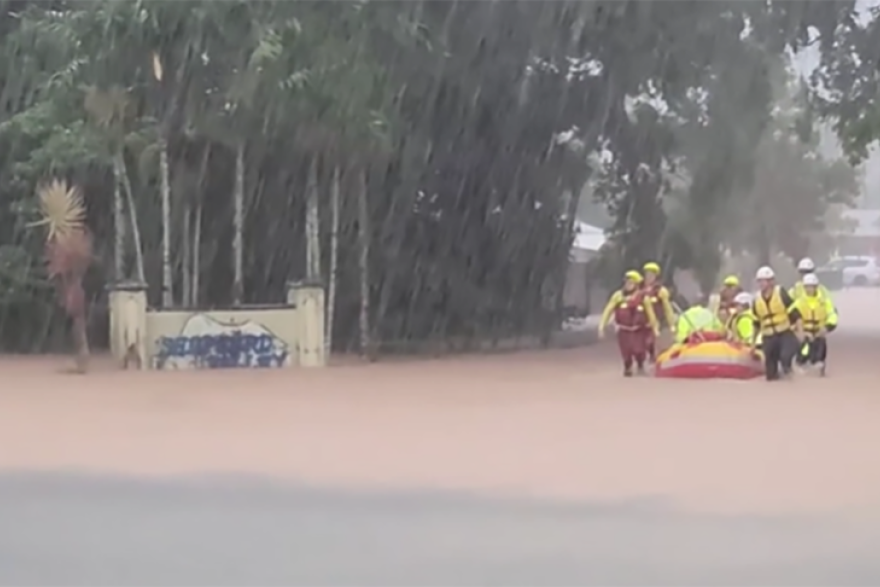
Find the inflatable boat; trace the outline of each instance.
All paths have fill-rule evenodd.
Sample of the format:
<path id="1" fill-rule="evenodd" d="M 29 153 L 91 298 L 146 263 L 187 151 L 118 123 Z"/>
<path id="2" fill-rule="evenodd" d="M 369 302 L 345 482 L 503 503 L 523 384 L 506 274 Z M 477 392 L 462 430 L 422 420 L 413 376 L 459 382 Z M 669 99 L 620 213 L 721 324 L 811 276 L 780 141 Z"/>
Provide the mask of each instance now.
<path id="1" fill-rule="evenodd" d="M 657 358 L 654 375 L 658 377 L 707 379 L 711 378 L 750 379 L 763 375 L 764 371 L 762 355 L 739 343 L 729 341 L 714 333 L 698 333 L 698 335 L 689 337 L 687 341 L 674 344 Z"/>

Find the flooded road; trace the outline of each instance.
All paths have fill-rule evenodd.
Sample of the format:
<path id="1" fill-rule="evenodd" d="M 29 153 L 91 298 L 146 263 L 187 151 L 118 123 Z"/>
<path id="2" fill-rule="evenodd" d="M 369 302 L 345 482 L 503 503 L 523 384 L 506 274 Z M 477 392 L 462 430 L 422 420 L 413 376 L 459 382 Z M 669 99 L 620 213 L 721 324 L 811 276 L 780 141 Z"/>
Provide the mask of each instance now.
<path id="1" fill-rule="evenodd" d="M 828 379 L 803 377 L 791 382 L 700 382 L 621 378 L 612 345 L 573 350 L 340 367 L 317 372 L 90 374 L 87 378 L 62 375 L 34 360 L 3 363 L 4 386 L 0 396 L 0 526 L 0 584 L 155 584 L 468 585 L 563 584 L 862 585 L 880 582 L 880 563 L 874 553 L 880 540 L 880 393 L 880 317 L 873 309 L 880 291 L 850 290 L 837 294 L 842 328 L 832 335 Z"/>

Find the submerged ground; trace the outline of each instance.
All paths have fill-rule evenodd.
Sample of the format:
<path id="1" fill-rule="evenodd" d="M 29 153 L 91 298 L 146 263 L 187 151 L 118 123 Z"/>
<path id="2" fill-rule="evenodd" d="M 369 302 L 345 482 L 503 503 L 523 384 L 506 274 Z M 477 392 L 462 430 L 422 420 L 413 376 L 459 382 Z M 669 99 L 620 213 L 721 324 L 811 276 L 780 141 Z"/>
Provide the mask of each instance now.
<path id="1" fill-rule="evenodd" d="M 566 351 L 342 367 L 316 372 L 93 373 L 86 378 L 59 374 L 43 360 L 7 360 L 0 368 L 0 584 L 139 585 L 353 584 L 382 585 L 654 584 L 673 585 L 867 585 L 880 583 L 880 425 L 880 312 L 880 290 L 851 290 L 838 294 L 842 329 L 832 337 L 829 378 L 777 383 L 622 380 L 611 345 Z"/>

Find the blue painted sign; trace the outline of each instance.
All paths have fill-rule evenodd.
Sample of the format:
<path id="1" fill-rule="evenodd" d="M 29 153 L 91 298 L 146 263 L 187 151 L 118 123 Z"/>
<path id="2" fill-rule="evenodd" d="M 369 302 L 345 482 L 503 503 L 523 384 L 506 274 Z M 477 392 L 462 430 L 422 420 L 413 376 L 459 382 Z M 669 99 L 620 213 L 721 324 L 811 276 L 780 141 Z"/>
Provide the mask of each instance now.
<path id="1" fill-rule="evenodd" d="M 250 322 L 238 325 L 226 324 L 217 321 L 202 313 L 189 319 L 179 335 L 170 337 L 164 336 L 156 340 L 155 366 L 159 369 L 200 368 L 275 368 L 285 366 L 289 355 L 287 344 L 269 331 L 266 327 Z"/>

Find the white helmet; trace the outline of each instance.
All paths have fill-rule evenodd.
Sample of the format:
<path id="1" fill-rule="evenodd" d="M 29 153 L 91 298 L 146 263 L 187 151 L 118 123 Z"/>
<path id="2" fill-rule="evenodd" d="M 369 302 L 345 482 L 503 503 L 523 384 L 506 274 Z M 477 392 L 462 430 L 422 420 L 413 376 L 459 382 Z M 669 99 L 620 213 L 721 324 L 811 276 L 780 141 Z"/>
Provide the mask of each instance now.
<path id="1" fill-rule="evenodd" d="M 759 268 L 756 274 L 756 280 L 772 279 L 776 278 L 775 277 L 775 273 L 771 267 L 767 266 L 763 266 Z"/>
<path id="2" fill-rule="evenodd" d="M 805 257 L 800 260 L 797 267 L 798 271 L 803 272 L 811 272 L 815 270 L 815 264 L 811 258 Z"/>
<path id="3" fill-rule="evenodd" d="M 747 292 L 740 292 L 735 296 L 734 301 L 736 304 L 744 306 L 750 306 L 753 301 L 752 295 Z"/>
<path id="4" fill-rule="evenodd" d="M 814 273 L 809 273 L 803 276 L 803 286 L 818 286 L 820 282 L 818 276 Z"/>

